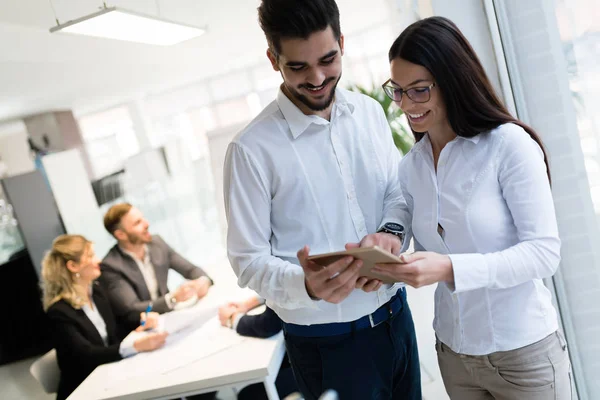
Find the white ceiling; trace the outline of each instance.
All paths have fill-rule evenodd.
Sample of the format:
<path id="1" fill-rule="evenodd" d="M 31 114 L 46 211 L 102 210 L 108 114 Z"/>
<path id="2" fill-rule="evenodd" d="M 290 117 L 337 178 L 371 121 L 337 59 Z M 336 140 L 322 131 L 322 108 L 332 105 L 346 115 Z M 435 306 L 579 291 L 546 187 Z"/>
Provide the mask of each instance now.
<path id="1" fill-rule="evenodd" d="M 266 42 L 257 22 L 256 9 L 261 0 L 159 0 L 160 16 L 193 25 L 208 27 L 208 33 L 198 38 L 170 47 L 163 47 L 55 33 L 50 35 L 48 29 L 56 23 L 49 0 L 0 0 L 0 121 L 16 118 L 26 115 L 56 109 L 72 109 L 78 113 L 101 108 L 200 80 L 265 61 Z M 389 12 L 388 0 L 338 0 L 342 18 L 342 27 L 346 34 L 363 30 L 384 18 Z M 63 22 L 94 12 L 102 5 L 102 0 L 52 0 L 58 19 Z M 107 0 L 107 6 L 117 6 L 157 16 L 156 0 Z"/>

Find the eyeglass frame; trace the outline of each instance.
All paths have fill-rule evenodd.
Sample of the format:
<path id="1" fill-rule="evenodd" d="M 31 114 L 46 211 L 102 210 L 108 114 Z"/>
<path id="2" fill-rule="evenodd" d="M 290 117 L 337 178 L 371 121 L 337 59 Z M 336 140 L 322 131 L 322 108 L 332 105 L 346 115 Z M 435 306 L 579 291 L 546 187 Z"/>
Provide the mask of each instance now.
<path id="1" fill-rule="evenodd" d="M 406 90 L 401 88 L 388 85 L 391 81 L 391 77 L 383 84 L 381 86 L 383 90 L 387 97 L 396 102 L 400 103 L 402 102 L 402 98 L 404 94 L 411 100 L 416 103 L 424 103 L 428 102 L 431 98 L 431 89 L 436 86 L 436 82 L 431 83 L 429 86 L 419 86 L 410 88 Z M 417 101 L 411 98 L 407 92 L 414 89 L 427 89 L 427 92 L 429 95 L 428 99 L 424 101 Z M 391 87 L 395 89 L 399 89 L 401 92 L 400 100 L 396 100 L 390 95 L 386 89 L 386 87 Z"/>

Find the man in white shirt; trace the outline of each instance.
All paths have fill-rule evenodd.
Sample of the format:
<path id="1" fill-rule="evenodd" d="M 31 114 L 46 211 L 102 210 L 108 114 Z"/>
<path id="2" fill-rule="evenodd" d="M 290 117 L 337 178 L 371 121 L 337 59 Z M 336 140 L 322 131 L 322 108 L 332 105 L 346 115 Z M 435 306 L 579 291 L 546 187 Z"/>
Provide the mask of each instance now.
<path id="1" fill-rule="evenodd" d="M 344 39 L 340 32 L 338 8 L 333 0 L 313 0 L 309 2 L 263 0 L 259 10 L 259 21 L 269 44 L 267 54 L 275 71 L 279 71 L 284 79 L 276 98 L 231 142 L 226 155 L 224 179 L 225 204 L 228 221 L 228 255 L 241 286 L 248 286 L 260 294 L 284 322 L 286 346 L 299 388 L 307 399 L 315 399 L 327 389 L 335 389 L 342 399 L 365 399 L 384 398 L 421 399 L 419 363 L 414 328 L 404 289 L 399 285 L 383 285 L 378 281 L 359 276 L 360 260 L 344 259 L 322 268 L 307 260 L 310 245 L 314 254 L 340 250 L 347 246 L 377 245 L 397 254 L 401 249 L 402 222 L 406 223 L 406 215 L 399 215 L 404 201 L 397 180 L 399 154 L 394 146 L 388 123 L 379 104 L 366 96 L 336 88 L 340 78 Z"/>
<path id="2" fill-rule="evenodd" d="M 100 281 L 106 289 L 113 309 L 118 319 L 127 322 L 135 318 L 139 321 L 140 312 L 146 311 L 149 305 L 154 312 L 163 313 L 172 310 L 178 303 L 191 302 L 194 297 L 200 299 L 207 294 L 212 281 L 202 269 L 194 265 L 173 250 L 160 236 L 149 234 L 149 224 L 139 209 L 127 203 L 113 205 L 106 213 L 104 219 L 105 228 L 117 239 L 117 243 L 102 260 L 102 273 Z M 173 292 L 168 292 L 167 281 L 169 269 L 173 269 L 188 280 Z"/>

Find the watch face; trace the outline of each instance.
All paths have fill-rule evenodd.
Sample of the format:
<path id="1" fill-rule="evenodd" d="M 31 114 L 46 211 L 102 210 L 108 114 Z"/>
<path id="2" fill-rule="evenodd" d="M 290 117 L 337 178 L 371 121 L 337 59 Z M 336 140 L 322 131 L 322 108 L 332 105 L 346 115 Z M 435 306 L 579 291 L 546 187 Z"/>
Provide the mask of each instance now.
<path id="1" fill-rule="evenodd" d="M 404 227 L 402 225 L 395 223 L 387 223 L 383 226 L 387 229 L 389 229 L 395 231 L 402 232 L 404 231 Z"/>

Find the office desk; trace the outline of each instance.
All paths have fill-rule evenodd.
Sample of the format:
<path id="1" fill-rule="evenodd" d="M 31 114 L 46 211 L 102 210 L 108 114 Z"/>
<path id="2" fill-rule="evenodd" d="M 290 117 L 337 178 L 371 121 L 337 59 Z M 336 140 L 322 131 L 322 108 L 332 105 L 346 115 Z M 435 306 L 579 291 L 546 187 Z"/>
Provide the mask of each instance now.
<path id="1" fill-rule="evenodd" d="M 279 400 L 274 383 L 285 352 L 282 332 L 270 339 L 245 338 L 239 343 L 198 360 L 184 367 L 165 373 L 154 373 L 144 376 L 135 375 L 133 370 L 131 380 L 126 375 L 128 370 L 121 368 L 128 359 L 119 362 L 103 365 L 95 369 L 71 395 L 68 400 L 133 399 L 170 399 L 190 395 L 216 391 L 226 388 L 242 387 L 249 384 L 263 382 L 270 400 Z M 216 286 L 211 293 L 191 310 L 180 311 L 196 315 L 200 321 L 200 327 L 195 326 L 189 329 L 213 329 L 225 337 L 234 333 L 229 328 L 220 327 L 217 319 L 213 317 L 207 321 L 202 321 L 202 315 L 216 315 L 217 306 L 233 299 L 238 299 L 244 296 L 237 288 L 236 296 L 232 298 L 232 288 L 217 290 Z M 181 350 L 175 343 L 167 343 L 163 349 L 154 352 L 139 354 L 132 358 L 143 356 L 150 367 L 166 357 L 177 357 Z M 122 377 L 116 384 L 107 384 L 116 376 Z"/>

